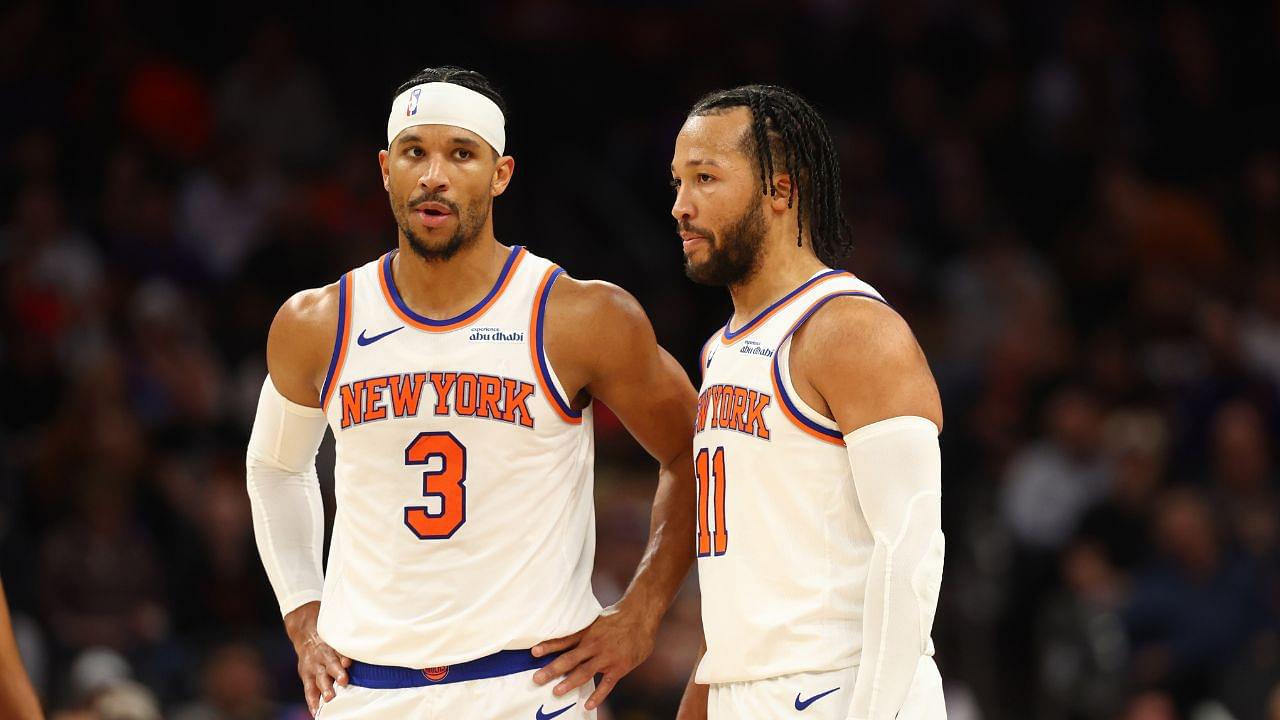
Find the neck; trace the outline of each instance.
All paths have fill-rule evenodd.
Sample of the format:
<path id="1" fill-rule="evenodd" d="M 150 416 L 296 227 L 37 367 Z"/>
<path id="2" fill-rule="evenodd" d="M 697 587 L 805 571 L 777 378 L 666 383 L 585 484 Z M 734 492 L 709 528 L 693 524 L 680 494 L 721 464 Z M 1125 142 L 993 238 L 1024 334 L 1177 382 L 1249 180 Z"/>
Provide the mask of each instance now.
<path id="1" fill-rule="evenodd" d="M 428 262 L 416 254 L 401 233 L 399 240 L 399 250 L 392 262 L 392 274 L 397 288 L 403 300 L 416 313 L 434 319 L 446 319 L 462 313 L 480 301 L 491 289 L 509 255 L 510 249 L 496 242 L 490 227 L 486 226 L 479 236 L 448 260 Z"/>
<path id="2" fill-rule="evenodd" d="M 796 247 L 794 228 L 788 239 L 770 238 L 766 240 L 760 264 L 752 274 L 739 283 L 728 286 L 734 306 L 733 328 L 739 328 L 774 302 L 794 289 L 818 272 L 826 268 L 809 249 L 809 242 L 806 236 L 804 247 Z"/>

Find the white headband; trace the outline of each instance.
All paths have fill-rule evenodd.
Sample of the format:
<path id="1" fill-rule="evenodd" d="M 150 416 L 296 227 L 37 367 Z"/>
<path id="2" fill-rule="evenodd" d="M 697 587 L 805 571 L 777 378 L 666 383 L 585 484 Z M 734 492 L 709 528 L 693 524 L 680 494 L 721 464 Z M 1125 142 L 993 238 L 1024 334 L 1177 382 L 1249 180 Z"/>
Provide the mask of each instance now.
<path id="1" fill-rule="evenodd" d="M 441 82 L 431 82 L 413 87 L 400 94 L 393 102 L 387 125 L 388 148 L 397 136 L 408 127 L 435 124 L 456 126 L 473 132 L 481 137 L 501 155 L 505 146 L 505 119 L 497 104 L 484 95 L 456 84 Z"/>

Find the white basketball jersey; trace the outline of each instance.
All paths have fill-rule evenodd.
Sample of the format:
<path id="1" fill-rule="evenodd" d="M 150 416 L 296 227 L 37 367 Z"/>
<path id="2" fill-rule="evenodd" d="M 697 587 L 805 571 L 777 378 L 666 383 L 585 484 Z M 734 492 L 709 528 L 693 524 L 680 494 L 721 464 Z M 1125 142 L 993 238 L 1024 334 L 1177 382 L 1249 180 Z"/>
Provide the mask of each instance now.
<path id="1" fill-rule="evenodd" d="M 694 445 L 698 506 L 697 554 L 707 651 L 695 674 L 698 683 L 746 682 L 801 672 L 823 672 L 857 665 L 860 656 L 862 611 L 866 574 L 874 542 L 861 511 L 841 433 L 836 424 L 806 405 L 793 390 L 787 363 L 791 336 L 817 309 L 834 297 L 859 296 L 884 301 L 872 287 L 846 272 L 830 270 L 819 273 L 734 332 L 727 325 L 704 345 L 701 361 L 703 372 Z"/>
<path id="2" fill-rule="evenodd" d="M 547 297 L 561 270 L 517 245 L 511 252 L 494 287 L 476 306 L 452 319 L 436 321 L 414 313 L 401 298 L 392 275 L 393 252 L 346 274 L 340 281 L 339 331 L 321 399 L 336 440 L 336 515 L 318 625 L 320 636 L 342 654 L 368 663 L 424 668 L 453 664 L 575 632 L 589 624 L 601 610 L 589 587 L 594 557 L 593 435 L 590 409 L 573 411 L 541 346 Z"/>

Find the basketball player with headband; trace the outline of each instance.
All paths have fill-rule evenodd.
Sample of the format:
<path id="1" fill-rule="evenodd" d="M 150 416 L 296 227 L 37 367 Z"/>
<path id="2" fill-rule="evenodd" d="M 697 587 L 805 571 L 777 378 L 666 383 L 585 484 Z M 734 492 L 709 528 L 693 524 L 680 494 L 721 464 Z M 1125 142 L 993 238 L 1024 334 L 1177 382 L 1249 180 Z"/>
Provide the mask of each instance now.
<path id="1" fill-rule="evenodd" d="M 503 99 L 480 73 L 450 67 L 425 69 L 398 89 L 388 117 L 387 148 L 378 154 L 382 178 L 399 231 L 395 248 L 326 286 L 297 293 L 282 306 L 268 333 L 268 369 L 247 454 L 247 479 L 260 555 L 276 593 L 310 708 L 324 718 L 590 719 L 617 681 L 649 655 L 660 620 L 691 564 L 694 526 L 691 443 L 696 395 L 684 371 L 657 343 L 648 318 L 632 296 L 610 283 L 577 280 L 522 246 L 501 244 L 495 237 L 491 207 L 512 181 L 516 161 L 506 153 Z M 605 403 L 660 465 L 648 545 L 633 580 L 619 602 L 603 611 L 590 589 L 594 552 L 592 412 L 596 400 Z M 327 428 L 336 436 L 334 528 L 326 572 L 322 572 L 323 510 L 314 457 Z"/>

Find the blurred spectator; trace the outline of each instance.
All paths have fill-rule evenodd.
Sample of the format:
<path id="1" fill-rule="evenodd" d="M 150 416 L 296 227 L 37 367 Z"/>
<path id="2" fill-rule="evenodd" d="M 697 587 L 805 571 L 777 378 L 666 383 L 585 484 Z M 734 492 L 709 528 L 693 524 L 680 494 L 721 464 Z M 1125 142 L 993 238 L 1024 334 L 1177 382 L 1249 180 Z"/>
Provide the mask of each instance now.
<path id="1" fill-rule="evenodd" d="M 185 253 L 199 261 L 205 274 L 220 279 L 227 278 L 239 271 L 244 260 L 263 239 L 261 233 L 278 191 L 275 181 L 263 171 L 262 165 L 242 138 L 226 134 L 217 143 L 210 171 L 194 173 L 186 182 L 179 201 L 177 228 Z"/>
<path id="2" fill-rule="evenodd" d="M 248 52 L 223 79 L 217 93 L 217 115 L 220 127 L 248 139 L 246 151 L 257 157 L 269 158 L 289 169 L 318 167 L 332 151 L 336 125 L 326 85 L 319 74 L 297 54 L 296 31 L 290 22 L 283 17 L 264 20 L 251 38 Z M 394 83 L 387 83 L 390 92 Z"/>
<path id="3" fill-rule="evenodd" d="M 1124 571 L 1130 571 L 1147 559 L 1152 503 L 1164 478 L 1168 440 L 1167 424 L 1159 412 L 1148 409 L 1133 409 L 1114 412 L 1105 420 L 1101 430 L 1113 464 L 1114 474 L 1109 494 L 1085 513 L 1080 524 L 1079 536 L 1095 539 L 1106 552 L 1108 560 Z"/>
<path id="4" fill-rule="evenodd" d="M 74 650 L 100 645 L 126 652 L 137 651 L 163 638 L 168 630 L 167 610 L 160 602 L 159 571 L 150 541 L 137 526 L 127 485 L 103 479 L 80 484 L 74 498 L 76 512 L 47 538 L 40 557 L 44 588 L 43 599 L 48 612 L 54 639 L 65 649 Z"/>
<path id="5" fill-rule="evenodd" d="M 1003 485 L 1002 506 L 1004 517 L 1017 543 L 1033 552 L 1053 551 L 1062 547 L 1074 532 L 1081 514 L 1110 490 L 1112 464 L 1103 451 L 1101 431 L 1101 409 L 1096 398 L 1084 387 L 1072 386 L 1057 391 L 1049 402 L 1045 414 L 1045 436 L 1011 459 Z"/>
<path id="6" fill-rule="evenodd" d="M 1126 578 L 1111 562 L 1102 546 L 1088 541 L 1078 541 L 1067 548 L 1062 557 L 1063 588 L 1052 596 L 1041 611 L 1038 644 L 1041 648 L 1040 679 L 1043 694 L 1035 717 L 1043 720 L 1111 717 L 1117 710 L 1126 682 L 1125 671 L 1129 658 L 1128 644 L 1121 615 L 1128 589 Z"/>
<path id="7" fill-rule="evenodd" d="M 1152 691 L 1143 693 L 1135 696 L 1130 699 L 1123 713 L 1119 716 L 1120 720 L 1180 720 L 1180 716 L 1171 698 L 1165 693 Z"/>
<path id="8" fill-rule="evenodd" d="M 267 694 L 266 674 L 261 657 L 251 646 L 243 643 L 230 643 L 213 650 L 205 664 L 201 685 L 202 689 L 200 700 L 177 711 L 173 716 L 174 720 L 273 720 L 281 715 Z"/>
<path id="9" fill-rule="evenodd" d="M 1158 556 L 1139 573 L 1125 616 L 1134 648 L 1137 678 L 1168 687 L 1184 708 L 1201 699 L 1212 697 L 1215 669 L 1232 661 L 1251 634 L 1263 627 L 1264 617 L 1256 580 L 1249 567 L 1226 547 L 1208 502 L 1200 493 L 1185 487 L 1167 491 L 1158 501 L 1154 529 Z"/>

